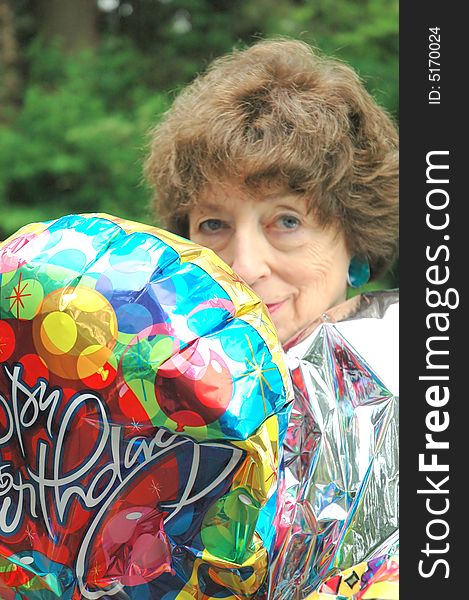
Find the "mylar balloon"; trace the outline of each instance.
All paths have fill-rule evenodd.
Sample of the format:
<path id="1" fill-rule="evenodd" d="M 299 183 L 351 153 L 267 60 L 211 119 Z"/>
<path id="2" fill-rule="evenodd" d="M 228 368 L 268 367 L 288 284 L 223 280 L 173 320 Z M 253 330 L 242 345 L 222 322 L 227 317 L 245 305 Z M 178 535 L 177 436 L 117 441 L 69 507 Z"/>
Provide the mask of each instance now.
<path id="1" fill-rule="evenodd" d="M 290 408 L 291 389 L 282 353 L 266 310 L 257 297 L 212 252 L 162 230 L 104 215 L 74 215 L 25 227 L 0 245 L 0 596 L 5 599 L 64 600 L 112 598 L 169 600 L 264 597 L 272 543 L 279 459 Z"/>

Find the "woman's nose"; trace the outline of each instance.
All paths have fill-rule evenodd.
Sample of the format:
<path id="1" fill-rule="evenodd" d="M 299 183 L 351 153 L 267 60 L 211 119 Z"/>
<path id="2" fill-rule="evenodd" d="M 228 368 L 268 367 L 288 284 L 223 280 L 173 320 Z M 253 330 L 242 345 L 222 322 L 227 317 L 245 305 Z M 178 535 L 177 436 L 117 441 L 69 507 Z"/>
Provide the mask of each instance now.
<path id="1" fill-rule="evenodd" d="M 234 272 L 244 279 L 248 285 L 253 286 L 257 281 L 270 275 L 271 273 L 269 257 L 269 253 L 266 241 L 258 234 L 251 233 L 246 235 L 233 235 L 233 242 L 231 266 Z"/>

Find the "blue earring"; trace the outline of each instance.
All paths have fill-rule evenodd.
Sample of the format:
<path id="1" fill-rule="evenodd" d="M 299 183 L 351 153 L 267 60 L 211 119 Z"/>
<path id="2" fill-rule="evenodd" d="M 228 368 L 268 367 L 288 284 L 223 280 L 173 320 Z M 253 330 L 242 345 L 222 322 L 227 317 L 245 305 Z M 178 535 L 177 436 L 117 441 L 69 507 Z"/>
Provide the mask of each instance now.
<path id="1" fill-rule="evenodd" d="M 348 271 L 347 276 L 347 282 L 351 287 L 356 288 L 360 287 L 367 283 L 370 277 L 370 267 L 368 261 L 357 256 L 353 256 L 350 262 Z"/>

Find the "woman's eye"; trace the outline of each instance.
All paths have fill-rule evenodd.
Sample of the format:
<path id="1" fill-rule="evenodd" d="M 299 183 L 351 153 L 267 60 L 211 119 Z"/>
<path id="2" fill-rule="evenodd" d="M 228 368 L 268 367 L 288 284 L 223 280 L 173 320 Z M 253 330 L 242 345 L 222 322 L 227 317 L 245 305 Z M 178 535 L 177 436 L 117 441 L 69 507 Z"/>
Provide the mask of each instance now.
<path id="1" fill-rule="evenodd" d="M 282 229 L 293 230 L 298 228 L 302 224 L 299 218 L 293 215 L 285 215 L 278 218 L 276 222 L 277 226 Z"/>
<path id="2" fill-rule="evenodd" d="M 206 233 L 212 233 L 220 230 L 224 228 L 225 226 L 224 222 L 218 219 L 209 219 L 202 221 L 199 225 L 199 231 Z"/>

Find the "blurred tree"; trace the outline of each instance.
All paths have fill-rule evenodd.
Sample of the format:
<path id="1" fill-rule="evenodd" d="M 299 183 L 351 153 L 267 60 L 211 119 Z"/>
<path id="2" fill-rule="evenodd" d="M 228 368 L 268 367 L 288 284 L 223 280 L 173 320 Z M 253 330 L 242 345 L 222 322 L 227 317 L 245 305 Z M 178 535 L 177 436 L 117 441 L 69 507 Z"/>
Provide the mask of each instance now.
<path id="1" fill-rule="evenodd" d="M 34 0 L 33 8 L 37 21 L 38 30 L 46 40 L 60 40 L 62 49 L 66 52 L 73 52 L 87 48 L 92 48 L 97 46 L 99 40 L 98 27 L 98 11 L 96 0 Z"/>
<path id="2" fill-rule="evenodd" d="M 153 56 L 158 65 L 153 74 L 153 83 L 167 89 L 176 87 L 188 81 L 215 57 L 229 51 L 234 47 L 249 44 L 263 36 L 284 35 L 301 38 L 329 54 L 351 63 L 363 77 L 367 86 L 396 117 L 398 112 L 397 66 L 398 50 L 398 0 L 282 0 L 239 0 L 235 2 L 229 0 L 113 0 L 113 8 L 103 19 L 103 26 L 132 40 L 145 55 Z"/>
<path id="3" fill-rule="evenodd" d="M 9 119 L 12 112 L 20 103 L 21 93 L 21 80 L 19 70 L 19 50 L 16 35 L 16 16 L 9 0 L 0 0 L 0 75 L 2 82 L 0 89 L 0 121 L 5 121 Z"/>
<path id="4" fill-rule="evenodd" d="M 146 142 L 145 133 L 169 106 L 175 92 L 206 67 L 212 59 L 237 47 L 246 46 L 263 37 L 284 35 L 302 39 L 353 65 L 365 80 L 367 88 L 397 117 L 398 0 L 194 0 L 0 0 L 0 68 L 3 81 L 3 108 L 0 128 L 0 239 L 27 222 L 52 218 L 71 212 L 105 211 L 142 221 L 150 219 L 147 208 L 149 194 L 143 183 L 141 172 Z"/>

